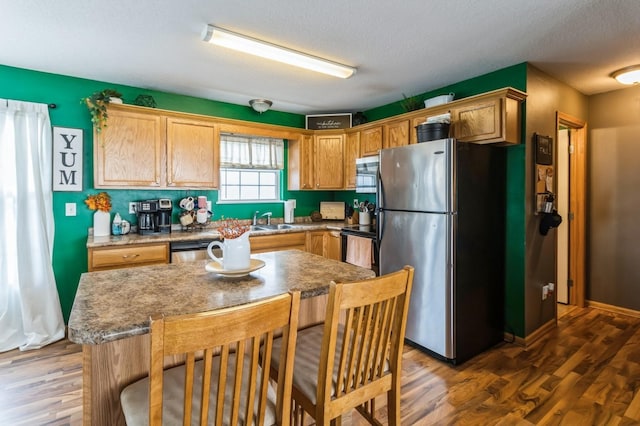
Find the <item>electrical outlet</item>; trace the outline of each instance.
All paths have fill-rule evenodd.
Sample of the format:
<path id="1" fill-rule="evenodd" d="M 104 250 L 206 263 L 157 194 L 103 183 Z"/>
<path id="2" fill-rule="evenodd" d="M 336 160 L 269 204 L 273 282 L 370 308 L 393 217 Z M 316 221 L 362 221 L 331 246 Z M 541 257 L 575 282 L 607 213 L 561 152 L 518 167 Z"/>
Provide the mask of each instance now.
<path id="1" fill-rule="evenodd" d="M 135 202 L 129 202 L 129 214 L 135 214 L 136 212 L 136 207 L 137 203 Z"/>
<path id="2" fill-rule="evenodd" d="M 356 208 L 359 206 L 359 202 L 358 199 L 353 199 L 353 207 Z"/>
<path id="3" fill-rule="evenodd" d="M 65 203 L 65 216 L 76 216 L 76 203 Z"/>

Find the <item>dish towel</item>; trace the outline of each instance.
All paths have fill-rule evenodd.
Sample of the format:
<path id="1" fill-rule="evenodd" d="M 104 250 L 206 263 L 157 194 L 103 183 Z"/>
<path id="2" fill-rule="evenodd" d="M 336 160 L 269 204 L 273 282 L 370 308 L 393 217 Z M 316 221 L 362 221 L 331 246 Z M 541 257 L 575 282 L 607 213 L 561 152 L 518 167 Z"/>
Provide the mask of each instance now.
<path id="1" fill-rule="evenodd" d="M 372 265 L 372 240 L 368 238 L 358 237 L 359 236 L 347 235 L 347 245 L 346 262 L 355 265 L 370 269 Z"/>

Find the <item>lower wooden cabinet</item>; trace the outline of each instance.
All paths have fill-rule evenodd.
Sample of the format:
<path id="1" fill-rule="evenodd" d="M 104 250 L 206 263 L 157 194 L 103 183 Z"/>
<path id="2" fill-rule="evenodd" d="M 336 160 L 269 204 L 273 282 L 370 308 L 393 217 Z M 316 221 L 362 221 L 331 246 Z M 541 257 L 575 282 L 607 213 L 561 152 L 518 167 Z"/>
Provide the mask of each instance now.
<path id="1" fill-rule="evenodd" d="M 158 243 L 154 244 L 135 244 L 120 246 L 97 247 L 88 249 L 88 271 L 95 271 L 122 268 L 155 264 L 168 264 L 170 259 L 168 243 Z"/>
<path id="2" fill-rule="evenodd" d="M 327 231 L 323 230 L 321 231 L 309 231 L 307 234 L 307 251 L 331 259 L 342 261 L 341 242 L 340 231 Z"/>
<path id="3" fill-rule="evenodd" d="M 276 251 L 296 249 L 302 250 L 306 249 L 306 232 L 297 232 L 295 233 L 274 234 L 268 235 L 255 235 L 250 237 L 251 253 L 259 253 L 271 251 Z"/>
<path id="4" fill-rule="evenodd" d="M 325 234 L 325 248 L 324 257 L 335 260 L 340 261 L 342 260 L 342 248 L 340 231 L 327 231 Z"/>

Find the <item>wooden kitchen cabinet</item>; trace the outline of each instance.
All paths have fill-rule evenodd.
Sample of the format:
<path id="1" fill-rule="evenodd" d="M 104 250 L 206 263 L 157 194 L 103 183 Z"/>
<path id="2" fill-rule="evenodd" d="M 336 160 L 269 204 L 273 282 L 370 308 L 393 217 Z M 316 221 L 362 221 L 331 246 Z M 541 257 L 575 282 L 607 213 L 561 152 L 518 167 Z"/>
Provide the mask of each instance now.
<path id="1" fill-rule="evenodd" d="M 527 95 L 523 93 L 510 88 L 474 97 L 472 101 L 463 103 L 451 109 L 452 137 L 464 142 L 485 143 L 510 143 L 515 144 L 520 143 L 520 105 Z"/>
<path id="2" fill-rule="evenodd" d="M 163 166 L 164 162 L 164 121 L 158 114 L 109 108 L 108 125 L 99 133 L 94 132 L 94 188 L 143 187 L 160 187 L 165 178 Z"/>
<path id="3" fill-rule="evenodd" d="M 309 190 L 314 189 L 314 174 L 313 151 L 313 135 L 307 134 L 288 140 L 288 190 Z"/>
<path id="4" fill-rule="evenodd" d="M 345 161 L 344 165 L 345 181 L 344 189 L 349 189 L 354 190 L 356 186 L 356 167 L 355 163 L 356 159 L 360 157 L 360 132 L 351 132 L 346 134 L 345 145 Z"/>
<path id="5" fill-rule="evenodd" d="M 326 248 L 325 250 L 324 257 L 338 261 L 342 261 L 342 248 L 340 231 L 331 230 L 325 233 Z"/>
<path id="6" fill-rule="evenodd" d="M 314 148 L 313 153 L 315 189 L 320 190 L 335 190 L 344 188 L 344 161 L 345 155 L 344 151 L 345 133 L 339 134 L 318 134 L 314 135 Z"/>
<path id="7" fill-rule="evenodd" d="M 126 188 L 149 189 L 196 188 L 217 189 L 219 172 L 219 131 L 214 120 L 198 120 L 177 114 L 163 113 L 142 108 L 123 105 L 110 105 L 108 124 L 99 134 L 94 131 L 94 188 Z"/>
<path id="8" fill-rule="evenodd" d="M 219 128 L 213 122 L 187 119 L 175 117 L 168 117 L 166 122 L 167 146 L 167 186 L 174 187 L 205 188 L 211 189 L 219 187 L 219 175 L 220 141 Z"/>
<path id="9" fill-rule="evenodd" d="M 133 244 L 117 246 L 97 247 L 88 249 L 88 272 L 94 271 L 123 268 L 156 264 L 166 264 L 170 262 L 169 243 L 155 243 L 153 244 Z"/>
<path id="10" fill-rule="evenodd" d="M 251 253 L 259 253 L 271 251 L 276 251 L 296 249 L 302 250 L 306 249 L 306 232 L 296 232 L 294 233 L 273 234 L 267 235 L 254 235 L 250 236 Z"/>
<path id="11" fill-rule="evenodd" d="M 288 164 L 288 190 L 294 190 L 329 190 L 344 189 L 345 163 L 345 133 L 332 134 L 303 134 L 298 139 L 290 140 L 288 146 L 289 151 Z"/>
<path id="12" fill-rule="evenodd" d="M 410 121 L 409 119 L 404 119 L 406 120 L 395 121 L 385 124 L 384 135 L 383 148 L 390 148 L 408 145 L 410 141 L 409 127 Z"/>
<path id="13" fill-rule="evenodd" d="M 340 231 L 330 231 L 322 230 L 320 231 L 309 231 L 307 234 L 307 251 L 314 254 L 320 255 L 327 258 L 342 261 L 341 240 Z"/>
<path id="14" fill-rule="evenodd" d="M 308 231 L 306 239 L 306 251 L 317 255 L 324 256 L 324 250 L 325 232 L 327 231 L 321 230 L 316 231 Z"/>
<path id="15" fill-rule="evenodd" d="M 361 130 L 360 135 L 360 139 L 361 143 L 360 152 L 360 156 L 363 157 L 377 155 L 379 151 L 383 148 L 383 126 L 381 125 Z"/>

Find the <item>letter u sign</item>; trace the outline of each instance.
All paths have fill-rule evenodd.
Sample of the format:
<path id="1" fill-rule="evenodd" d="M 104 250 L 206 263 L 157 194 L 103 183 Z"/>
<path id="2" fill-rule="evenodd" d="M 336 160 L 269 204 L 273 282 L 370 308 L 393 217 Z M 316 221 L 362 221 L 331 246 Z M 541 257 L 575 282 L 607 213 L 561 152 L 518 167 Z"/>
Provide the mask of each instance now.
<path id="1" fill-rule="evenodd" d="M 83 175 L 83 130 L 74 128 L 53 127 L 53 191 L 82 191 Z"/>

